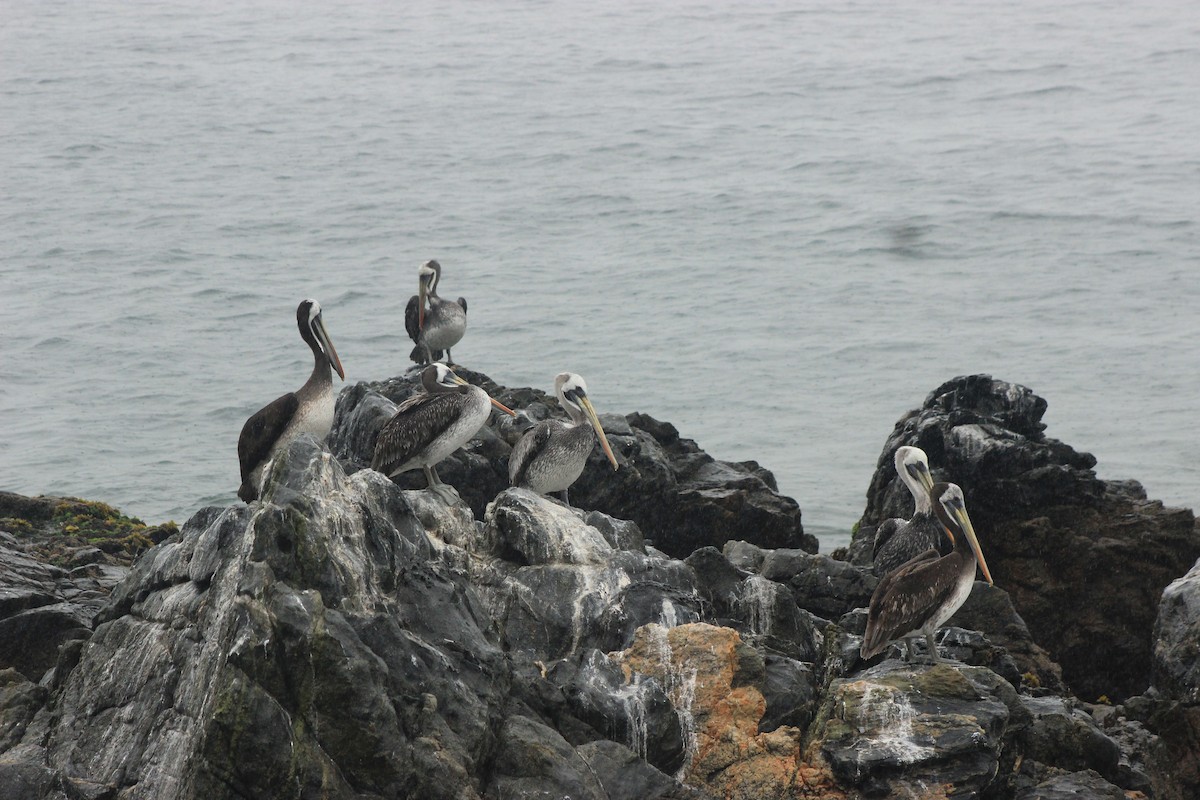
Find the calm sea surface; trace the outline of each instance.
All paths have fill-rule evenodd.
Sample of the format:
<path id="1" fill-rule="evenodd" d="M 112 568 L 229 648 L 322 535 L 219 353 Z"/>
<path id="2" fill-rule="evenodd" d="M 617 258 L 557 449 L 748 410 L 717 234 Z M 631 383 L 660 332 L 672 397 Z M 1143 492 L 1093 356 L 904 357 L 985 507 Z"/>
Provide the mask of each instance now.
<path id="1" fill-rule="evenodd" d="M 600 411 L 643 411 L 670 421 L 720 459 L 755 459 L 774 471 L 826 551 L 846 540 L 882 446 L 896 419 L 947 378 L 980 371 L 1029 386 L 1049 400 L 1048 434 L 1097 455 L 1101 477 L 1141 479 L 1152 497 L 1191 507 L 1200 502 L 1197 411 L 1200 392 L 1200 16 L 1193 2 L 992 3 L 848 2 L 568 4 L 526 1 L 417 3 L 215 2 L 5 0 L 0 11 L 0 489 L 101 498 L 149 521 L 183 520 L 202 505 L 235 501 L 237 432 L 250 412 L 304 381 L 312 361 L 293 324 L 298 300 L 317 297 L 351 382 L 386 378 L 408 367 L 402 312 L 422 260 L 441 260 L 443 293 L 470 299 L 470 329 L 454 357 L 504 384 L 549 387 L 558 370 L 583 373 Z"/>

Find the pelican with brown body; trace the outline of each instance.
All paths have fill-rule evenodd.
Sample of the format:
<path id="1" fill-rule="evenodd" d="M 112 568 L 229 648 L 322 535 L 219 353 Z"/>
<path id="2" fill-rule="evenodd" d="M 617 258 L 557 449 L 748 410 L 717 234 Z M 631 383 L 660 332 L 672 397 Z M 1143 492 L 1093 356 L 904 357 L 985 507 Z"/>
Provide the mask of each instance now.
<path id="1" fill-rule="evenodd" d="M 860 651 L 862 659 L 868 659 L 882 652 L 894 641 L 904 640 L 908 659 L 912 656 L 909 639 L 924 636 L 934 662 L 941 662 L 933 635 L 958 609 L 970 594 L 978 567 L 990 586 L 993 582 L 974 530 L 966 510 L 962 490 L 953 483 L 936 483 L 930 491 L 933 510 L 954 545 L 953 551 L 942 557 L 932 548 L 912 559 L 884 577 L 879 583 L 869 603 L 867 625 Z"/>
<path id="2" fill-rule="evenodd" d="M 614 470 L 619 467 L 588 394 L 584 378 L 574 373 L 564 372 L 556 376 L 555 388 L 560 406 L 567 412 L 570 422 L 554 419 L 543 420 L 525 433 L 513 449 L 509 462 L 510 484 L 515 487 L 527 488 L 540 494 L 561 492 L 562 501 L 569 506 L 568 489 L 578 479 L 597 440 Z"/>
<path id="3" fill-rule="evenodd" d="M 301 434 L 310 433 L 322 441 L 329 433 L 333 424 L 335 400 L 332 384 L 331 369 L 336 370 L 340 378 L 344 379 L 343 367 L 325 328 L 320 304 L 315 299 L 305 299 L 297 307 L 297 324 L 302 338 L 312 350 L 315 364 L 309 378 L 299 390 L 281 396 L 255 413 L 245 423 L 237 440 L 241 479 L 238 496 L 247 503 L 258 499 L 265 467 L 276 453 Z"/>
<path id="4" fill-rule="evenodd" d="M 391 477 L 409 470 L 420 468 L 425 472 L 428 487 L 449 503 L 455 502 L 455 498 L 449 494 L 436 472 L 436 465 L 470 440 L 486 421 L 492 406 L 515 417 L 515 412 L 489 396 L 484 390 L 465 381 L 444 364 L 432 363 L 423 370 L 421 379 L 424 390 L 405 400 L 377 435 L 371 468 Z"/>

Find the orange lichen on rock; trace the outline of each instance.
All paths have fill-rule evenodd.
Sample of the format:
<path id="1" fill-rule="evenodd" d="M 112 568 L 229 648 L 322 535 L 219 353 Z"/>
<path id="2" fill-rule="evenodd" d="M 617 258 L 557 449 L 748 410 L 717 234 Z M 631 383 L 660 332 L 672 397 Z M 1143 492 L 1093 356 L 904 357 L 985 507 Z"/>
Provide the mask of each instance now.
<path id="1" fill-rule="evenodd" d="M 630 649 L 613 655 L 620 661 L 627 680 L 636 673 L 655 678 L 665 689 L 685 723 L 688 760 L 681 777 L 684 782 L 702 788 L 728 800 L 747 798 L 844 798 L 824 761 L 806 763 L 801 757 L 802 730 L 787 725 L 763 734 L 757 730 L 767 706 L 759 686 L 764 676 L 763 659 L 732 629 L 697 622 L 668 629 L 654 623 L 638 629 Z"/>

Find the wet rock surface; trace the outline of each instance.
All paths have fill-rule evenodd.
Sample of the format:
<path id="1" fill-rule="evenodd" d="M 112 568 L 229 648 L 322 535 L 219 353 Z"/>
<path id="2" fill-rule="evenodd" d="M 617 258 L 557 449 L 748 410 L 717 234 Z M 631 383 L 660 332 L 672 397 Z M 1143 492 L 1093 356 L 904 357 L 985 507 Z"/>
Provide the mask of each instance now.
<path id="1" fill-rule="evenodd" d="M 814 738 L 840 780 L 875 796 L 920 796 L 927 786 L 938 785 L 952 787 L 945 796 L 970 796 L 983 791 L 1000 771 L 1011 771 L 1012 748 L 1004 746 L 1027 721 L 1014 688 L 985 668 L 942 666 L 916 668 L 889 660 L 854 677 L 834 681 L 822 707 Z"/>
<path id="2" fill-rule="evenodd" d="M 126 577 L 129 569 L 117 559 L 110 559 L 95 547 L 64 547 L 48 535 L 39 535 L 24 529 L 19 537 L 3 530 L 5 523 L 0 520 L 0 669 L 12 669 L 37 683 L 57 663 L 60 647 L 91 636 L 93 619 L 107 601 L 111 590 Z M 63 566 L 43 560 L 52 549 Z M 8 527 L 21 530 L 9 518 Z M 30 502 L 24 508 L 36 508 L 39 504 Z"/>
<path id="3" fill-rule="evenodd" d="M 916 797 L 1143 797 L 1179 800 L 1196 796 L 1200 721 L 1194 665 L 1198 590 L 1194 572 L 1170 585 L 1157 612 L 1152 684 L 1120 705 L 1084 703 L 1072 696 L 1072 675 L 999 577 L 995 589 L 981 585 L 937 639 L 946 664 L 858 659 L 866 605 L 877 581 L 865 566 L 752 538 L 759 512 L 747 511 L 745 529 L 689 543 L 680 559 L 665 551 L 658 521 L 628 520 L 498 485 L 490 496 L 482 487 L 502 470 L 513 429 L 500 420 L 463 454 L 459 503 L 354 466 L 394 401 L 359 386 L 344 394 L 334 453 L 303 436 L 273 463 L 261 503 L 201 510 L 174 535 L 144 553 L 104 595 L 87 595 L 77 582 L 112 567 L 109 554 L 80 546 L 53 565 L 21 548 L 20 534 L 0 537 L 0 623 L 24 612 L 76 601 L 92 609 L 71 638 L 36 649 L 37 669 L 0 668 L 0 797 L 13 800 L 184 798 L 572 798 L 665 800 Z M 1019 436 L 1034 437 L 1039 403 L 1021 391 L 1006 389 L 990 401 L 972 401 Z M 499 393 L 506 404 L 553 410 L 540 393 Z M 615 438 L 671 439 L 611 417 Z M 1094 668 L 1108 680 L 1113 668 L 1101 659 Z M 1083 473 L 1067 483 L 1091 486 Z"/>

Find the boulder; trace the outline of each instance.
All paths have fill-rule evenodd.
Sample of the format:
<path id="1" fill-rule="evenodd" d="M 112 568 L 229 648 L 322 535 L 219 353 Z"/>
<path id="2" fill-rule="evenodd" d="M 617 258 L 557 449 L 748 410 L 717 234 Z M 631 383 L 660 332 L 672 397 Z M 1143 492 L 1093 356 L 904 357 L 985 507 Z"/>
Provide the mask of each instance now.
<path id="1" fill-rule="evenodd" d="M 1092 800 L 1128 800 L 1128 796 L 1121 788 L 1110 783 L 1093 770 L 1071 773 L 1059 774 L 1020 792 L 1016 796 L 1016 800 L 1078 800 L 1083 797 Z"/>
<path id="2" fill-rule="evenodd" d="M 902 416 L 885 444 L 868 492 L 868 502 L 849 552 L 854 563 L 868 564 L 874 526 L 887 517 L 911 515 L 911 499 L 895 474 L 893 455 L 902 444 L 924 448 L 935 478 L 960 484 L 996 585 L 1007 591 L 1034 639 L 1062 669 L 1064 680 L 1080 697 L 1122 699 L 1146 690 L 1151 664 L 1151 632 L 1162 588 L 1184 573 L 1200 555 L 1200 530 L 1192 513 L 1149 500 L 1136 482 L 1103 482 L 1094 474 L 1095 459 L 1045 435 L 1041 419 L 1048 404 L 1027 388 L 979 374 L 950 380 L 930 393 L 921 408 Z M 1023 662 L 1022 669 L 1047 675 L 1037 658 Z"/>
<path id="3" fill-rule="evenodd" d="M 611 741 L 598 740 L 578 747 L 577 752 L 600 783 L 608 800 L 709 800 L 712 796 L 694 788 L 685 786 L 647 764 L 628 748 Z"/>
<path id="4" fill-rule="evenodd" d="M 973 797 L 987 791 L 997 775 L 1010 772 L 1014 756 L 1010 741 L 1029 719 L 1012 687 L 989 670 L 980 667 L 912 666 L 891 659 L 853 677 L 833 680 L 810 736 L 810 748 L 820 751 L 839 780 L 871 796 L 926 796 L 930 787 L 938 787 L 938 797 Z"/>
<path id="5" fill-rule="evenodd" d="M 1198 561 L 1186 574 L 1174 581 L 1164 589 L 1154 630 L 1152 685 L 1144 700 L 1145 716 L 1150 727 L 1158 733 L 1161 740 L 1152 752 L 1150 770 L 1158 795 L 1168 799 L 1200 796 L 1200 665 L 1200 566 Z"/>
<path id="6" fill-rule="evenodd" d="M 1120 754 L 1119 746 L 1097 726 L 1091 717 L 1069 700 L 1054 696 L 1022 698 L 1022 702 L 1032 719 L 1023 743 L 1026 758 L 1069 772 L 1092 770 L 1111 783 L 1118 781 Z"/>
<path id="7" fill-rule="evenodd" d="M 1164 698 L 1187 704 L 1200 704 L 1200 562 L 1196 562 L 1186 574 L 1170 583 L 1163 591 L 1153 634 L 1153 662 L 1152 675 L 1154 688 Z"/>

